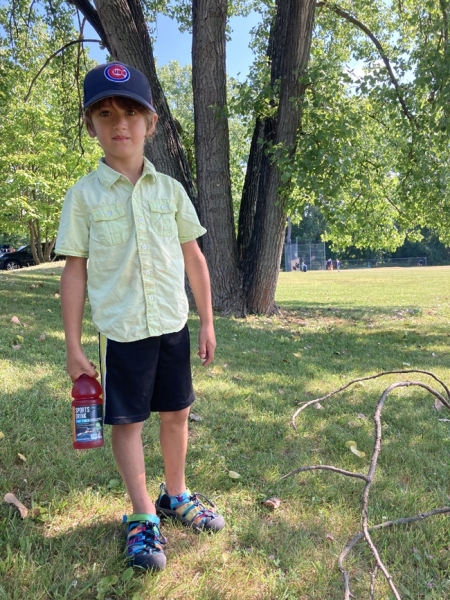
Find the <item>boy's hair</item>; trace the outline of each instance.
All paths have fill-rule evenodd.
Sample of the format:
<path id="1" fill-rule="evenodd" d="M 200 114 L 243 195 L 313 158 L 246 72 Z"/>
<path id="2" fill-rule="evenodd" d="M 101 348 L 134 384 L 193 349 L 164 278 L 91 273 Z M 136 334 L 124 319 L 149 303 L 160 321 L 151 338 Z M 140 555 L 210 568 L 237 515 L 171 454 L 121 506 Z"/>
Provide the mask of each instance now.
<path id="1" fill-rule="evenodd" d="M 122 110 L 135 110 L 144 116 L 147 128 L 152 126 L 155 113 L 148 108 L 137 101 L 127 97 L 119 96 L 114 96 L 109 99 Z M 103 98 L 92 104 L 87 107 L 84 112 L 84 120 L 87 129 L 93 130 L 92 114 L 104 104 L 105 99 Z"/>

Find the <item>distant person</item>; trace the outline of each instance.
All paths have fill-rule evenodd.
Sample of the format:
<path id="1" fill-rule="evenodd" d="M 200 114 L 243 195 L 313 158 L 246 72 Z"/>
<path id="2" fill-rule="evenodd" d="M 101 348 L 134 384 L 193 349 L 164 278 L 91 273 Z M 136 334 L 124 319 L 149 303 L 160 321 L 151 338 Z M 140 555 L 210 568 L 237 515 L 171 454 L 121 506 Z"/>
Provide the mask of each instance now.
<path id="1" fill-rule="evenodd" d="M 423 264 L 424 264 L 422 259 L 421 258 L 418 262 L 418 266 L 423 266 Z"/>
<path id="2" fill-rule="evenodd" d="M 198 354 L 205 367 L 213 361 L 216 346 L 208 268 L 196 240 L 207 231 L 200 224 L 193 206 L 182 186 L 172 178 L 159 172 L 143 155 L 145 141 L 154 134 L 158 117 L 153 106 L 150 85 L 144 74 L 130 66 L 116 62 L 97 66 L 88 73 L 84 81 L 84 118 L 88 134 L 97 140 L 104 153 L 97 169 L 81 179 L 66 193 L 55 251 L 67 257 L 61 280 L 61 301 L 67 351 L 67 370 L 73 382 L 83 374 L 98 377 L 97 370 L 85 355 L 81 342 L 83 312 L 87 285 L 93 322 L 99 333 L 101 370 L 105 402 L 104 422 L 112 426 L 112 447 L 115 460 L 132 505 L 132 513 L 123 517 L 127 529 L 126 557 L 129 564 L 149 570 L 163 570 L 166 562 L 163 546 L 167 540 L 160 532 L 160 515 L 179 520 L 193 529 L 215 532 L 225 527 L 225 520 L 186 487 L 185 470 L 190 406 L 195 399 L 192 386 L 189 333 L 186 325 L 189 307 L 185 291 L 185 270 L 191 286 L 200 319 Z M 156 411 L 160 417 L 160 441 L 164 463 L 165 480 L 155 503 L 148 496 L 142 435 L 144 423 Z M 214 461 L 212 454 L 204 460 Z"/>
<path id="3" fill-rule="evenodd" d="M 337 271 L 340 271 L 340 268 L 341 264 L 339 259 L 336 260 L 336 265 Z"/>
<path id="4" fill-rule="evenodd" d="M 308 268 L 305 262 L 303 261 L 302 260 L 301 267 L 301 271 L 306 273 L 308 269 Z"/>
<path id="5" fill-rule="evenodd" d="M 331 258 L 329 258 L 326 262 L 326 266 L 327 270 L 333 270 L 333 262 Z"/>

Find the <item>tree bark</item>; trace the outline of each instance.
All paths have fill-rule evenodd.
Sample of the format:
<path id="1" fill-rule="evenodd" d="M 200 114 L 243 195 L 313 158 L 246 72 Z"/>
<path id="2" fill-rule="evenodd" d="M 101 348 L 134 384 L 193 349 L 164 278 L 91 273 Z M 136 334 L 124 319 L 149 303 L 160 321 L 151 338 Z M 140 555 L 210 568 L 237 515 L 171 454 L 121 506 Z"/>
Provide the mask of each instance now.
<path id="1" fill-rule="evenodd" d="M 244 256 L 242 266 L 248 311 L 259 313 L 270 313 L 274 308 L 274 301 L 282 250 L 286 219 L 285 196 L 280 194 L 281 189 L 286 194 L 289 188 L 289 182 L 282 182 L 280 169 L 277 165 L 277 154 L 279 148 L 283 157 L 287 158 L 295 152 L 297 136 L 301 122 L 300 100 L 305 88 L 302 78 L 308 65 L 314 21 L 315 7 L 315 0 L 277 0 L 275 17 L 269 41 L 268 57 L 271 62 L 271 85 L 274 93 L 279 85 L 278 106 L 274 117 L 264 117 L 262 130 L 263 134 L 263 150 L 260 154 L 259 164 L 248 176 L 257 180 L 257 196 L 252 235 Z M 253 205 L 245 197 L 242 206 Z M 247 189 L 253 189 L 250 180 Z"/>
<path id="2" fill-rule="evenodd" d="M 229 160 L 229 138 L 226 90 L 226 42 L 227 0 L 193 0 L 193 31 L 192 64 L 195 130 L 195 145 L 197 173 L 198 200 L 202 223 L 209 230 L 202 240 L 202 248 L 210 268 L 213 300 L 213 306 L 225 313 L 244 314 L 244 303 L 238 262 L 232 199 Z"/>
<path id="3" fill-rule="evenodd" d="M 249 156 L 243 190 L 239 215 L 237 244 L 238 248 L 239 263 L 242 264 L 251 240 L 258 197 L 259 182 L 261 173 L 261 163 L 264 150 L 263 146 L 260 142 L 263 134 L 264 123 L 262 119 L 258 117 L 256 121 L 251 143 Z"/>

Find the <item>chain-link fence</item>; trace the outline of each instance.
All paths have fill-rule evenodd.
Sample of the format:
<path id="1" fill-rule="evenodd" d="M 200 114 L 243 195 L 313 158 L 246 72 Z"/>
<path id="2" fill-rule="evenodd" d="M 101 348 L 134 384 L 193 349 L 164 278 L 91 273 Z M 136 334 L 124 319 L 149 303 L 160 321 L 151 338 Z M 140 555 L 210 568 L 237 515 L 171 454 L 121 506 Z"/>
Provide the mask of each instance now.
<path id="1" fill-rule="evenodd" d="M 394 258 L 372 259 L 326 259 L 325 244 L 321 243 L 300 244 L 296 243 L 285 244 L 283 254 L 282 263 L 285 271 L 301 271 L 305 272 L 309 270 L 342 270 L 372 268 L 399 267 L 420 267 L 427 266 L 427 257 L 421 257 Z"/>
<path id="2" fill-rule="evenodd" d="M 407 258 L 395 258 L 373 259 L 342 259 L 340 262 L 340 269 L 356 269 L 367 268 L 402 267 L 418 267 L 427 266 L 427 257 L 409 257 Z M 334 268 L 336 268 L 336 261 L 334 261 Z"/>
<path id="3" fill-rule="evenodd" d="M 282 263 L 284 266 L 285 271 L 296 271 L 319 270 L 325 269 L 326 258 L 325 257 L 325 243 L 315 243 L 299 244 L 296 242 L 288 244 L 285 244 L 284 249 Z"/>

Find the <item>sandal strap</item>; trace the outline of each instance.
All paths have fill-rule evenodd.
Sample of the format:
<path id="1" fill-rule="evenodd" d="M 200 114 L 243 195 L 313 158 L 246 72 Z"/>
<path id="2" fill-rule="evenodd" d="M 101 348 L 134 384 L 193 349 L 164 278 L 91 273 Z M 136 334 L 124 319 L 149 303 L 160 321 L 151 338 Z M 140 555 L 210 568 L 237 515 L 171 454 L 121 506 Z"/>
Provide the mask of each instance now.
<path id="1" fill-rule="evenodd" d="M 130 515 L 123 515 L 122 523 L 143 522 L 149 522 L 159 526 L 161 520 L 154 514 L 137 513 Z"/>
<path id="2" fill-rule="evenodd" d="M 188 495 L 186 492 L 186 498 L 185 498 L 173 507 L 182 517 L 184 519 L 197 522 L 197 524 L 204 522 L 208 519 L 212 519 L 217 516 L 209 509 L 205 507 L 199 499 L 199 496 L 203 498 L 214 508 L 214 504 L 203 494 L 195 493 Z M 182 512 L 183 507 L 185 507 Z"/>

